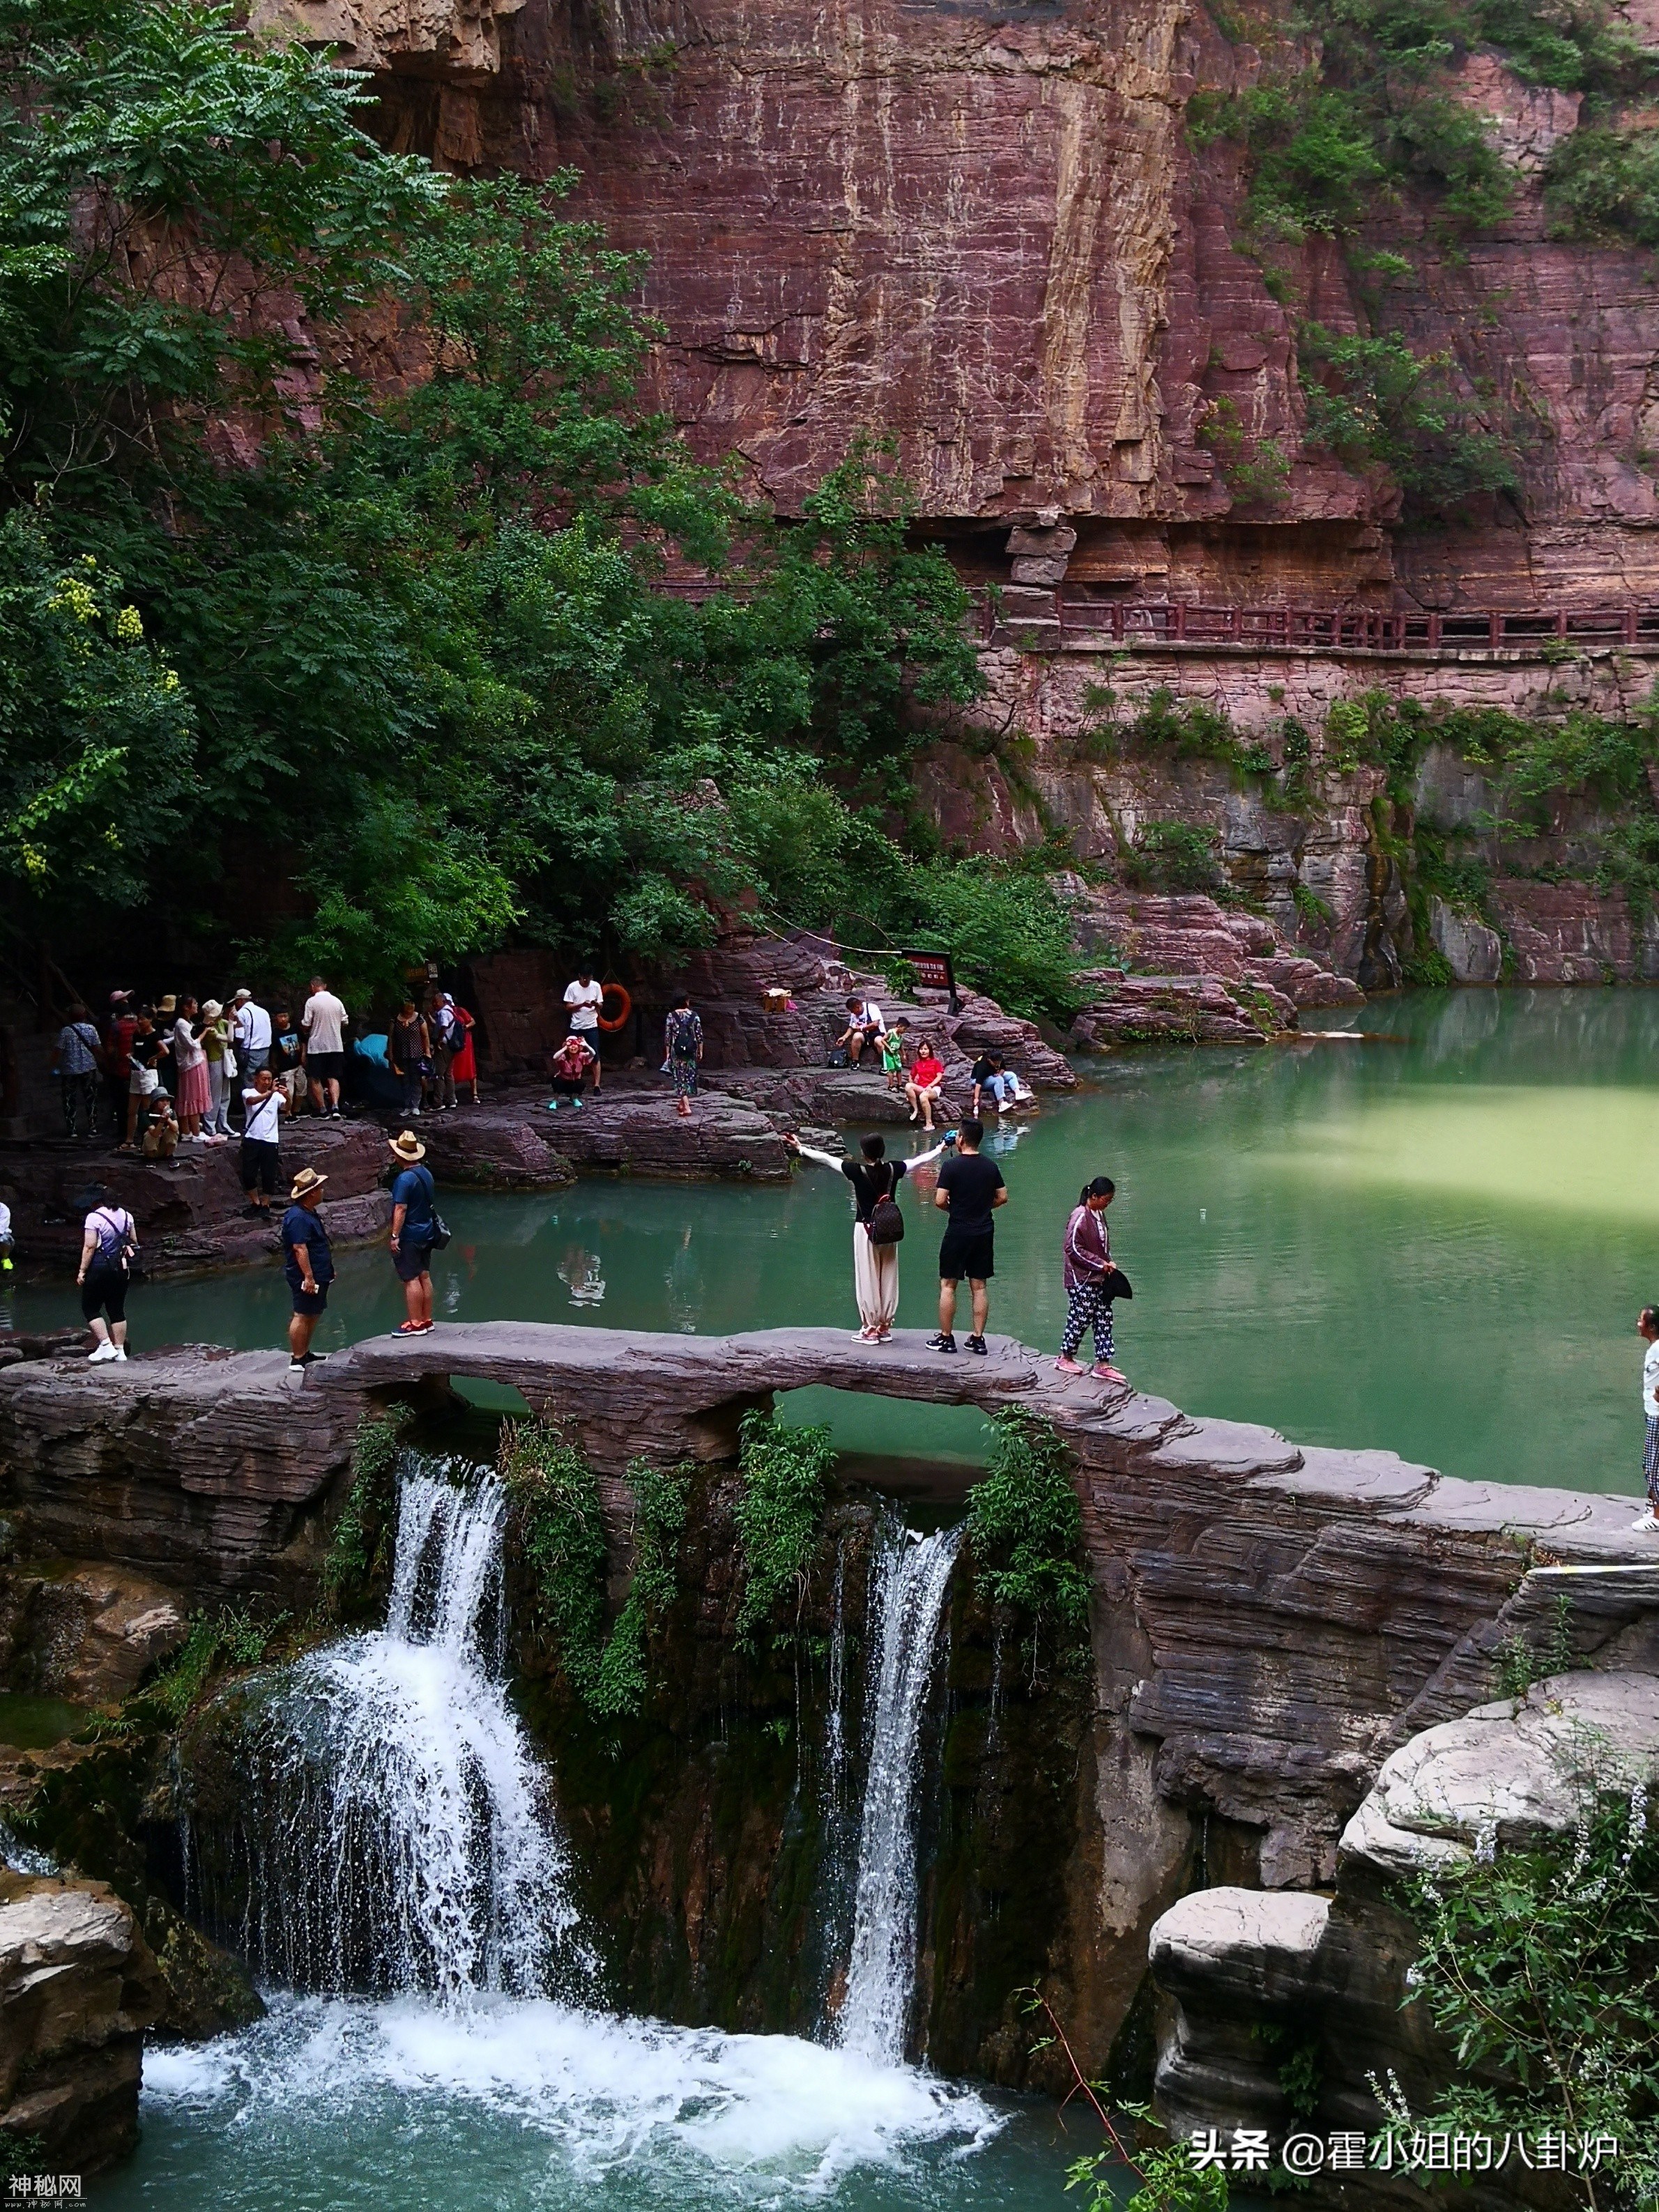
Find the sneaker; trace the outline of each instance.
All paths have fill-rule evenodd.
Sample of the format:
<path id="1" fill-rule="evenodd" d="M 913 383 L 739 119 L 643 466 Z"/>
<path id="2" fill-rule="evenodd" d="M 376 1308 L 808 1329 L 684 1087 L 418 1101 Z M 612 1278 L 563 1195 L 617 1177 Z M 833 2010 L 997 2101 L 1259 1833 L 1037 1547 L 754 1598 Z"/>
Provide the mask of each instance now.
<path id="1" fill-rule="evenodd" d="M 114 1362 L 124 1364 L 127 1361 L 128 1356 L 124 1347 L 118 1346 L 113 1349 L 112 1358 Z"/>
<path id="2" fill-rule="evenodd" d="M 317 1353 L 310 1350 L 301 1355 L 300 1364 L 306 1367 L 319 1364 L 325 1364 L 329 1355 Z"/>
<path id="3" fill-rule="evenodd" d="M 1090 1371 L 1094 1378 L 1121 1384 L 1127 1382 L 1127 1377 L 1112 1365 L 1103 1362 L 1097 1362 Z"/>
<path id="4" fill-rule="evenodd" d="M 291 1358 L 287 1371 L 291 1375 L 304 1375 L 306 1371 L 306 1364 L 303 1358 Z"/>
<path id="5" fill-rule="evenodd" d="M 965 1340 L 967 1350 L 971 1353 L 984 1356 L 988 1355 L 988 1346 L 984 1337 L 977 1334 L 971 1334 Z"/>
<path id="6" fill-rule="evenodd" d="M 100 1341 L 88 1356 L 89 1364 L 102 1364 L 113 1360 L 117 1356 L 117 1347 L 108 1340 Z"/>
<path id="7" fill-rule="evenodd" d="M 955 1353 L 957 1348 L 953 1333 L 940 1331 L 928 1340 L 928 1347 L 946 1353 Z"/>
<path id="8" fill-rule="evenodd" d="M 1651 1509 L 1647 1509 L 1631 1523 L 1633 1531 L 1647 1533 L 1659 1531 L 1659 1516 Z"/>
<path id="9" fill-rule="evenodd" d="M 1083 1364 L 1073 1358 L 1061 1354 L 1054 1362 L 1055 1371 L 1073 1376 L 1083 1376 L 1086 1371 Z"/>

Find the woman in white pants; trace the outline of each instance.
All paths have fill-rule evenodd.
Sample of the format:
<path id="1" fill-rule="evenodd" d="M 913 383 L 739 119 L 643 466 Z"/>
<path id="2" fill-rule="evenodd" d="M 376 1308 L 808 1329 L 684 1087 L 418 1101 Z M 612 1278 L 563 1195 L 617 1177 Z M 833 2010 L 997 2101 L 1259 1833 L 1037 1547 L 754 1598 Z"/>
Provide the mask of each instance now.
<path id="1" fill-rule="evenodd" d="M 883 1137 L 873 1133 L 860 1139 L 859 1159 L 842 1159 L 801 1144 L 792 1135 L 785 1142 L 800 1158 L 841 1172 L 851 1184 L 854 1214 L 853 1231 L 854 1287 L 862 1326 L 853 1340 L 867 1344 L 890 1341 L 899 1296 L 897 1246 L 875 1243 L 871 1236 L 871 1220 L 878 1202 L 896 1197 L 900 1182 L 908 1171 L 934 1160 L 945 1150 L 949 1139 L 909 1160 L 887 1161 Z"/>

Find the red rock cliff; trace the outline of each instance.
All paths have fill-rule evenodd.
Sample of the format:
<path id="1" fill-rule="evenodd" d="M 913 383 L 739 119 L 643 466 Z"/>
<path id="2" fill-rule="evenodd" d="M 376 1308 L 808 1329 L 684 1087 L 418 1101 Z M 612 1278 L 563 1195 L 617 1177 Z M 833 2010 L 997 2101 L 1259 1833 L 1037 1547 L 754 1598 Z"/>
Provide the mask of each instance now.
<path id="1" fill-rule="evenodd" d="M 343 44 L 346 58 L 376 73 L 385 135 L 457 167 L 580 171 L 577 204 L 650 258 L 644 297 L 665 329 L 653 366 L 659 393 L 705 453 L 738 452 L 778 506 L 790 511 L 862 428 L 894 434 L 929 521 L 950 535 L 970 573 L 1119 586 L 1154 595 L 1530 604 L 1659 592 L 1655 484 L 1643 458 L 1659 394 L 1659 326 L 1646 257 L 1546 240 L 1535 175 L 1553 142 L 1577 124 L 1577 96 L 1524 88 L 1491 56 L 1472 58 L 1464 84 L 1519 180 L 1512 216 L 1462 257 L 1435 252 L 1425 225 L 1401 217 L 1380 242 L 1413 248 L 1420 275 L 1395 293 L 1388 317 L 1421 350 L 1449 346 L 1493 406 L 1532 422 L 1522 497 L 1491 501 L 1478 526 L 1395 534 L 1393 495 L 1304 449 L 1293 317 L 1238 245 L 1242 188 L 1237 154 L 1223 144 L 1194 156 L 1184 119 L 1192 91 L 1248 82 L 1259 58 L 1176 0 L 1033 0 L 1016 7 L 891 0 L 646 3 L 593 11 L 564 0 L 264 0 L 258 20 Z M 1249 441 L 1270 439 L 1291 465 L 1281 497 L 1242 505 L 1200 436 L 1207 410 L 1224 400 Z M 1299 276 L 1302 314 L 1340 330 L 1354 319 L 1341 256 L 1310 239 Z"/>

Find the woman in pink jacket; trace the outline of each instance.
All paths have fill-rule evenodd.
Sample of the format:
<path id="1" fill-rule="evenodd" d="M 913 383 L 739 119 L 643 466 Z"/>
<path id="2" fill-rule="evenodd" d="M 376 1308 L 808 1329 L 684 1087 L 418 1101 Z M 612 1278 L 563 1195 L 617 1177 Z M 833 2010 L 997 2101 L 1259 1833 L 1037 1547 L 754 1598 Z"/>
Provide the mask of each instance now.
<path id="1" fill-rule="evenodd" d="M 1112 1304 L 1105 1291 L 1113 1267 L 1105 1215 L 1115 1192 L 1112 1179 L 1097 1176 L 1081 1191 L 1079 1204 L 1069 1217 L 1064 1241 L 1064 1279 L 1068 1308 L 1056 1370 L 1073 1376 L 1086 1371 L 1074 1356 L 1086 1328 L 1092 1325 L 1097 1358 L 1091 1374 L 1098 1379 L 1121 1383 L 1127 1379 L 1111 1364 L 1114 1352 Z"/>

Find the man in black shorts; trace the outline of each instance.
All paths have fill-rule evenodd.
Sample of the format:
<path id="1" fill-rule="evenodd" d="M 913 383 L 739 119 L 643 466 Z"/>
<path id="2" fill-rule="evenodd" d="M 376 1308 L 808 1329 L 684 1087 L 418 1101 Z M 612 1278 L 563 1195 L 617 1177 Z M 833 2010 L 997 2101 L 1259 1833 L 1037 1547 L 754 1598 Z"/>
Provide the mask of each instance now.
<path id="1" fill-rule="evenodd" d="M 934 1204 L 949 1213 L 948 1225 L 940 1249 L 939 1333 L 930 1340 L 931 1347 L 951 1354 L 957 1349 L 953 1330 L 958 1281 L 965 1275 L 970 1285 L 974 1332 L 966 1338 L 966 1349 L 983 1356 L 987 1352 L 984 1333 L 988 1316 L 988 1281 L 994 1274 L 994 1212 L 1009 1197 L 1000 1168 L 979 1155 L 984 1131 L 979 1120 L 963 1121 L 957 1133 L 957 1152 L 939 1169 Z"/>

